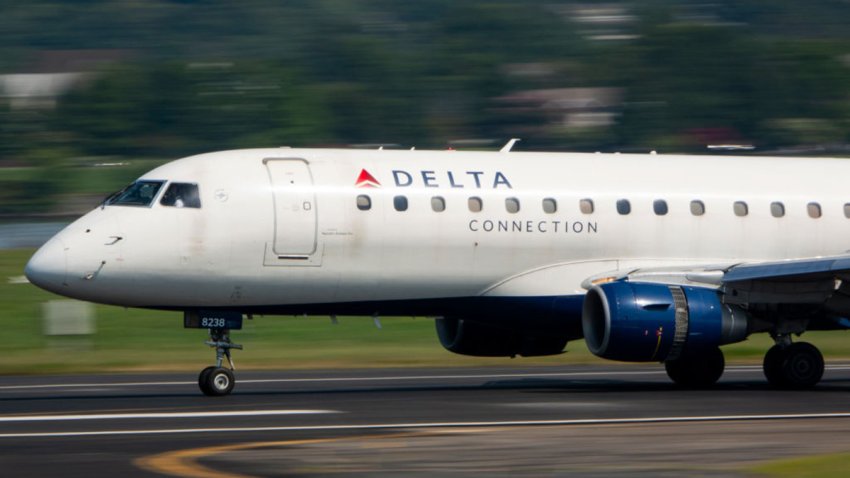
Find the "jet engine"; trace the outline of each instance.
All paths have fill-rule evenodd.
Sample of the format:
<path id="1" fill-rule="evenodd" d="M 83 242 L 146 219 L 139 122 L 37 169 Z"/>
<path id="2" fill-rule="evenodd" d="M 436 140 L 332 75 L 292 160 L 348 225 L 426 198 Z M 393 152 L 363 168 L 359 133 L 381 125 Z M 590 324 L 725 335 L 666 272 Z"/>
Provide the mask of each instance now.
<path id="1" fill-rule="evenodd" d="M 698 287 L 618 281 L 595 286 L 586 294 L 582 314 L 582 326 L 587 346 L 593 354 L 608 359 L 633 362 L 677 360 L 685 350 L 689 353 L 745 340 L 749 333 L 750 316 L 740 307 L 723 304 L 716 290 Z"/>
<path id="2" fill-rule="evenodd" d="M 529 357 L 561 354 L 566 346 L 568 339 L 557 334 L 531 333 L 514 329 L 504 328 L 460 318 L 452 317 L 436 319 L 437 334 L 443 347 L 452 352 L 463 355 L 493 357 L 513 357 L 517 355 Z"/>

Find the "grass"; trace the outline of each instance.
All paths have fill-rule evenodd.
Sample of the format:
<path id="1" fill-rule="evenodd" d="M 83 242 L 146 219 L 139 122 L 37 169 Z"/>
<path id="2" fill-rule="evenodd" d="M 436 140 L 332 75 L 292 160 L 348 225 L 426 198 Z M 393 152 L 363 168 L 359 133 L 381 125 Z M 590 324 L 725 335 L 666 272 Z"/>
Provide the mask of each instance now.
<path id="1" fill-rule="evenodd" d="M 206 330 L 183 329 L 181 313 L 142 310 L 95 305 L 96 333 L 87 337 L 46 337 L 43 332 L 42 304 L 49 300 L 66 300 L 27 283 L 11 283 L 8 279 L 22 276 L 24 266 L 33 250 L 0 251 L 0 323 L 4 336 L 5 352 L 0 364 L 0 374 L 12 374 L 173 370 L 195 370 L 213 360 L 214 352 L 202 343 L 207 339 Z M 233 341 L 245 345 L 245 351 L 234 351 L 234 362 L 241 369 L 288 368 L 326 368 L 386 366 L 454 366 L 510 363 L 508 359 L 475 358 L 459 356 L 446 351 L 438 343 L 432 319 L 382 318 L 382 329 L 378 330 L 371 318 L 341 317 L 335 326 L 328 317 L 268 317 L 245 321 L 244 329 L 233 333 Z M 562 363 L 563 357 L 534 359 L 534 363 Z M 585 348 L 584 359 L 592 359 Z"/>
<path id="2" fill-rule="evenodd" d="M 759 465 L 748 470 L 756 474 L 779 478 L 789 477 L 800 478 L 846 478 L 850 464 L 850 453 L 837 453 L 835 454 L 820 455 L 774 461 L 766 464 Z"/>
<path id="3" fill-rule="evenodd" d="M 215 353 L 204 345 L 206 330 L 182 329 L 182 314 L 95 305 L 96 333 L 86 337 L 46 337 L 43 332 L 41 305 L 49 300 L 66 300 L 27 283 L 12 283 L 8 279 L 23 276 L 23 267 L 33 251 L 29 250 L 0 251 L 0 325 L 4 339 L 4 353 L 0 365 L 0 374 L 16 374 L 170 370 L 195 370 L 212 361 Z M 464 357 L 445 351 L 438 342 L 432 319 L 382 318 L 383 329 L 377 329 L 371 318 L 340 318 L 338 325 L 333 325 L 328 317 L 257 317 L 252 321 L 246 321 L 244 330 L 233 333 L 234 341 L 245 345 L 245 350 L 233 352 L 237 367 L 244 369 L 303 368 L 334 368 L 428 366 L 516 365 L 603 362 L 588 351 L 582 340 L 569 343 L 566 354 L 552 357 L 507 359 Z M 724 347 L 727 360 L 737 362 L 760 362 L 772 340 L 762 333 L 743 343 Z M 810 332 L 805 338 L 822 349 L 827 358 L 847 358 L 846 334 L 842 332 Z"/>

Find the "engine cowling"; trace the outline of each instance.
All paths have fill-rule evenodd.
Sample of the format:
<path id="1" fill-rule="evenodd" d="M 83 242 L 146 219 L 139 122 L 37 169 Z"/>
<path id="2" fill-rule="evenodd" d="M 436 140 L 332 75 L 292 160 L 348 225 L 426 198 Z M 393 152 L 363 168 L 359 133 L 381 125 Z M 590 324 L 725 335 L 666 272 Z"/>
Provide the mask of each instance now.
<path id="1" fill-rule="evenodd" d="M 749 334 L 750 317 L 742 308 L 721 303 L 717 291 L 707 288 L 619 281 L 595 286 L 587 293 L 583 306 L 582 323 L 586 343 L 591 352 L 598 356 L 608 359 L 634 362 L 676 360 L 687 349 L 689 353 L 705 348 L 743 341 Z"/>
<path id="2" fill-rule="evenodd" d="M 561 354 L 566 346 L 568 338 L 557 336 L 551 337 L 544 334 L 534 334 L 518 330 L 498 327 L 482 323 L 453 317 L 435 319 L 438 338 L 443 347 L 452 352 L 463 355 L 490 357 L 540 356 Z"/>

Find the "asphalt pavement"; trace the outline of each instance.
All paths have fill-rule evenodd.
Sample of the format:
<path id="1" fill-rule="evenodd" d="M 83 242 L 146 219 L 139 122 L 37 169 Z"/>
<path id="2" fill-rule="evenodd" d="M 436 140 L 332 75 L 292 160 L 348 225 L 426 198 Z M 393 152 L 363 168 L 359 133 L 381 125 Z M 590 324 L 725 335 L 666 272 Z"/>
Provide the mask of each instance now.
<path id="1" fill-rule="evenodd" d="M 230 397 L 203 397 L 193 374 L 170 374 L 16 377 L 0 377 L 0 463 L 10 476 L 325 476 L 349 473 L 360 476 L 481 476 L 746 476 L 754 464 L 791 457 L 850 451 L 850 364 L 829 364 L 823 382 L 811 391 L 782 391 L 769 389 L 758 366 L 730 366 L 718 385 L 710 390 L 679 390 L 669 382 L 661 366 L 588 365 L 555 367 L 536 367 L 238 372 L 236 389 Z"/>

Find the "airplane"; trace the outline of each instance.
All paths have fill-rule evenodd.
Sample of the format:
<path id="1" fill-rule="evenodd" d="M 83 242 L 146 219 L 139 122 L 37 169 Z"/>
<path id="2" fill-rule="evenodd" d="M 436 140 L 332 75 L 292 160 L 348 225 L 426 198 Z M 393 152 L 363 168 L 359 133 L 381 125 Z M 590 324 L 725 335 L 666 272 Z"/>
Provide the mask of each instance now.
<path id="1" fill-rule="evenodd" d="M 24 269 L 29 281 L 45 290 L 81 300 L 128 307 L 183 311 L 184 327 L 208 329 L 217 360 L 197 377 L 201 391 L 208 396 L 227 396 L 234 388 L 231 332 L 256 315 L 353 315 L 434 317 L 439 341 L 448 351 L 466 355 L 500 357 L 557 355 L 563 353 L 568 342 L 583 339 L 596 356 L 617 361 L 662 363 L 673 382 L 684 387 L 711 387 L 723 373 L 725 362 L 720 346 L 746 340 L 753 333 L 769 333 L 775 342 L 764 357 L 764 374 L 772 387 L 805 389 L 817 385 L 825 369 L 822 354 L 810 343 L 791 340 L 808 330 L 850 329 L 850 196 L 842 178 L 850 177 L 850 160 L 830 158 L 514 152 L 512 141 L 498 152 L 271 148 L 216 152 L 179 159 L 148 172 L 58 233 L 34 254 Z"/>

